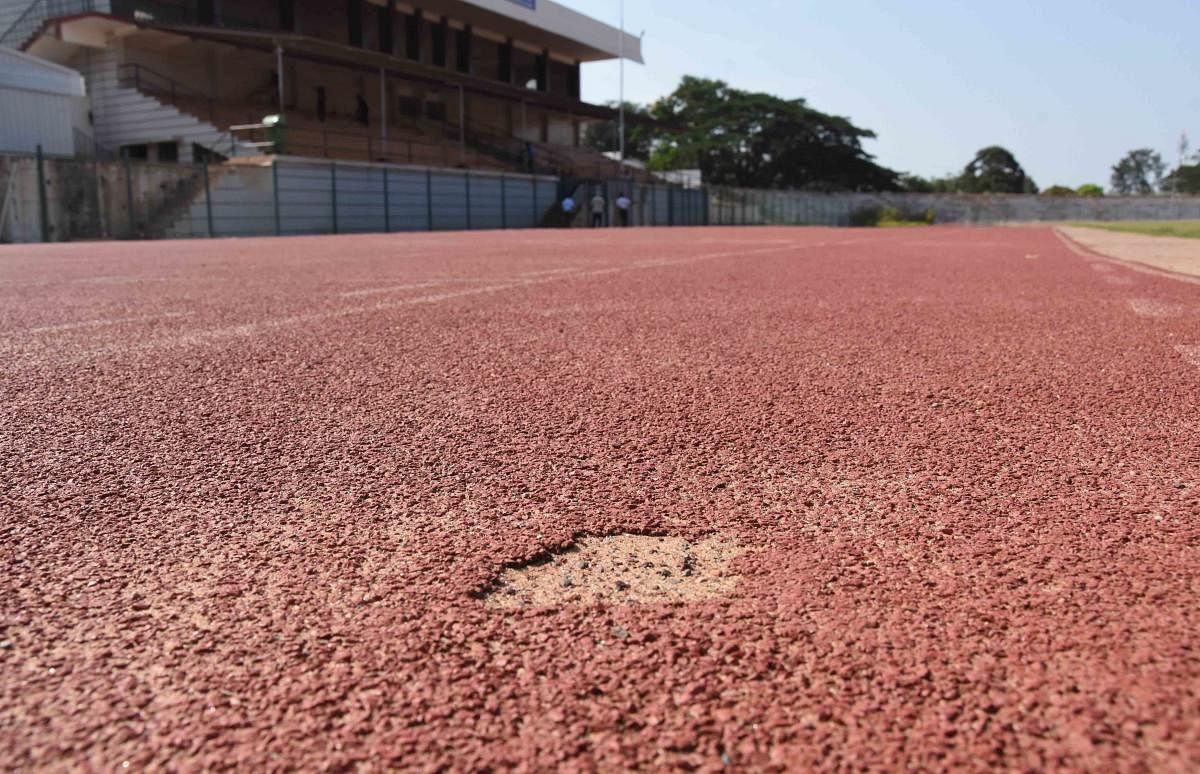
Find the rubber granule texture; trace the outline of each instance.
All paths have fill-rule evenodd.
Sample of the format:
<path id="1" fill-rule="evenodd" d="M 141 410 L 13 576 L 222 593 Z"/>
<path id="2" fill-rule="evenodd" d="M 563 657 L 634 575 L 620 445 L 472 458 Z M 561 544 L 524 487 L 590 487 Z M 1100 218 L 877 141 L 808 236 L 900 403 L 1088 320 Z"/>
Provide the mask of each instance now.
<path id="1" fill-rule="evenodd" d="M 0 754 L 5 768 L 477 769 L 646 767 L 1194 770 L 1200 766 L 1200 663 L 1196 611 L 1200 582 L 1200 287 L 1074 253 L 1049 230 L 937 228 L 905 230 L 711 229 L 483 233 L 5 247 L 0 253 Z M 490 607 L 477 593 L 506 568 L 565 548 L 578 538 L 626 534 L 738 545 L 728 594 L 686 602 Z"/>

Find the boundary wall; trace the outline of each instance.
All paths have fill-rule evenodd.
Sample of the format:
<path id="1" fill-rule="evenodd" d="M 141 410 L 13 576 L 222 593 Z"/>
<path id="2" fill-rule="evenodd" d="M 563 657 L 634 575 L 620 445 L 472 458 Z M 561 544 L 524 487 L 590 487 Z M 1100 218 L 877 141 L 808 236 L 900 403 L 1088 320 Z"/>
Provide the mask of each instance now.
<path id="1" fill-rule="evenodd" d="M 724 225 L 809 225 L 848 226 L 862 221 L 865 213 L 890 207 L 909 217 L 930 213 L 935 223 L 983 224 L 1039 221 L 1200 219 L 1200 197 L 1053 197 L 1026 195 L 819 193 L 719 188 L 691 188 L 635 182 L 628 179 L 568 181 L 552 177 L 484 171 L 278 157 L 210 165 L 171 164 L 0 154 L 0 242 L 25 242 L 109 239 L 218 237 L 588 226 L 591 220 L 591 198 L 598 193 L 606 199 L 604 226 L 618 223 L 614 202 L 621 191 L 631 198 L 631 226 Z M 567 215 L 559 203 L 568 195 L 576 200 L 577 211 Z"/>

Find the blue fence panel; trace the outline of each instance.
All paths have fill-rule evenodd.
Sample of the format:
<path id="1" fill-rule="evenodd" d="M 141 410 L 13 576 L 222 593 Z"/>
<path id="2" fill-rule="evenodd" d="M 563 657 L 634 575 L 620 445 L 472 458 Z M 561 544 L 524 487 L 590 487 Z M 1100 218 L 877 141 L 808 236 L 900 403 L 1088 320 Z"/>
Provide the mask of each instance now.
<path id="1" fill-rule="evenodd" d="M 332 177 L 328 164 L 294 164 L 282 162 L 277 164 L 280 222 L 280 233 L 292 235 L 313 234 L 327 234 L 333 232 L 333 219 L 332 206 L 333 200 Z"/>
<path id="2" fill-rule="evenodd" d="M 389 170 L 388 175 L 389 225 L 392 231 L 430 231 L 429 213 L 430 203 L 426 186 L 428 178 L 423 170 Z"/>
<path id="3" fill-rule="evenodd" d="M 381 232 L 385 230 L 384 200 L 383 179 L 378 170 L 366 167 L 338 165 L 336 178 L 337 186 L 337 220 L 339 233 L 362 233 Z"/>
<path id="4" fill-rule="evenodd" d="M 472 229 L 500 229 L 504 227 L 505 220 L 502 205 L 501 179 L 497 176 L 487 175 L 471 175 Z"/>
<path id="5" fill-rule="evenodd" d="M 461 173 L 434 172 L 430 176 L 430 189 L 433 218 L 433 230 L 464 230 L 468 228 L 468 213 L 466 203 L 466 182 L 465 175 Z"/>

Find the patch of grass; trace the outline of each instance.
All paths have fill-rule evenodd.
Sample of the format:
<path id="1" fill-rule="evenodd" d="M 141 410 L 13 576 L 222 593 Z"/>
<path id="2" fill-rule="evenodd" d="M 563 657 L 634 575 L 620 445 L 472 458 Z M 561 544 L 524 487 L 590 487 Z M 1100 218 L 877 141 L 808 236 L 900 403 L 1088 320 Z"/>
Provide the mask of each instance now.
<path id="1" fill-rule="evenodd" d="M 1075 222 L 1070 225 L 1155 236 L 1168 236 L 1200 239 L 1200 220 L 1179 220 L 1177 221 L 1131 221 L 1109 222 Z"/>
<path id="2" fill-rule="evenodd" d="M 880 207 L 868 206 L 855 211 L 850 215 L 850 226 L 899 227 L 932 225 L 935 221 L 935 213 L 931 208 L 920 212 L 904 212 L 892 207 Z"/>

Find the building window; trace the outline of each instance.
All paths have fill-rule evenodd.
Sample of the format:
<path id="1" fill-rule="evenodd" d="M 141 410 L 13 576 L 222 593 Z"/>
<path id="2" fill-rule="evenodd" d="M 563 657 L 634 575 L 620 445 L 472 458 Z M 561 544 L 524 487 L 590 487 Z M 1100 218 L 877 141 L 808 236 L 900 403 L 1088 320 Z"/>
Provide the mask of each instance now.
<path id="1" fill-rule="evenodd" d="M 138 161 L 144 161 L 148 159 L 149 154 L 148 145 L 144 144 L 123 145 L 120 150 L 122 158 Z"/>
<path id="2" fill-rule="evenodd" d="M 175 163 L 179 161 L 179 152 L 178 143 L 173 140 L 168 142 L 159 142 L 156 147 L 157 161 L 162 162 Z"/>

